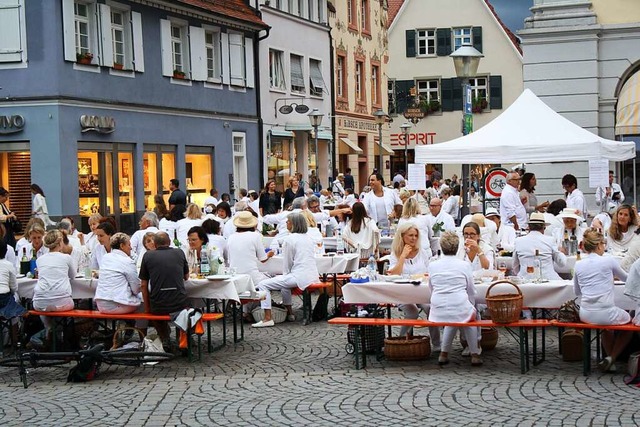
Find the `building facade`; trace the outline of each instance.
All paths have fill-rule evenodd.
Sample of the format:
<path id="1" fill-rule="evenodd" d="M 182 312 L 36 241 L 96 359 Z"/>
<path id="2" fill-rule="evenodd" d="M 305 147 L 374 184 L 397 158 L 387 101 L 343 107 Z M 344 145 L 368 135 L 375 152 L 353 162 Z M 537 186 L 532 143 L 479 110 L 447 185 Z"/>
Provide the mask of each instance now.
<path id="1" fill-rule="evenodd" d="M 328 187 L 331 174 L 332 145 L 331 56 L 330 30 L 327 21 L 327 0 L 283 1 L 267 1 L 261 0 L 258 5 L 264 22 L 270 26 L 269 37 L 259 42 L 259 62 L 263 71 L 260 75 L 260 98 L 263 127 L 264 162 L 265 166 L 264 179 L 274 179 L 278 190 L 283 191 L 286 187 L 290 177 L 299 172 L 306 183 L 314 183 L 317 168 L 320 185 L 324 188 Z M 308 115 L 315 109 L 324 116 L 318 131 L 318 147 L 316 155 L 315 134 Z"/>
<path id="2" fill-rule="evenodd" d="M 453 62 L 449 55 L 464 43 L 470 43 L 483 54 L 476 77 L 470 79 L 473 99 L 473 125 L 476 130 L 494 119 L 520 95 L 523 89 L 522 76 L 522 57 L 516 38 L 502 23 L 492 7 L 486 0 L 391 0 L 390 6 L 389 46 L 390 58 L 388 69 L 389 112 L 393 119 L 390 131 L 390 143 L 394 151 L 393 170 L 404 169 L 405 155 L 408 163 L 414 163 L 414 148 L 418 145 L 436 144 L 460 137 L 462 130 L 462 81 L 456 77 Z M 421 109 L 425 116 L 411 124 L 405 145 L 405 136 L 400 126 L 408 121 L 403 115 L 408 108 Z M 454 174 L 460 175 L 461 165 L 452 165 L 427 165 L 427 174 L 437 167 L 447 179 Z M 473 165 L 471 171 L 480 175 L 489 165 Z M 465 159 L 472 163 L 474 159 Z"/>
<path id="3" fill-rule="evenodd" d="M 640 144 L 640 73 L 640 5 L 624 0 L 534 0 L 531 16 L 525 20 L 525 28 L 517 33 L 521 37 L 524 56 L 524 84 L 556 111 L 575 123 L 592 132 L 608 139 L 633 140 Z M 534 165 L 535 170 L 543 179 L 539 180 L 540 194 L 550 199 L 563 196 L 559 178 L 566 173 L 572 173 L 579 179 L 578 187 L 585 193 L 590 210 L 598 211 L 594 198 L 595 188 L 588 188 L 588 164 L 584 162 L 570 162 L 558 165 Z M 618 165 L 611 164 L 611 169 L 616 169 L 616 180 L 622 185 L 626 203 L 635 204 L 638 196 L 636 188 L 640 180 L 640 175 L 637 171 L 637 158 Z"/>
<path id="4" fill-rule="evenodd" d="M 333 10 L 329 15 L 333 45 L 334 65 L 336 168 L 338 172 L 345 172 L 349 167 L 354 178 L 355 191 L 360 192 L 363 186 L 368 185 L 368 177 L 382 163 L 381 173 L 388 183 L 391 171 L 388 156 L 393 153 L 388 144 L 389 127 L 387 119 L 383 125 L 378 125 L 373 114 L 377 111 L 386 109 L 387 103 L 386 83 L 389 57 L 387 33 L 387 0 L 332 0 Z"/>
<path id="5" fill-rule="evenodd" d="M 7 7 L 0 8 L 0 22 L 16 24 L 0 26 L 0 77 L 3 83 L 0 96 L 0 184 L 11 192 L 14 208 L 30 214 L 29 185 L 33 181 L 44 189 L 50 213 L 55 219 L 65 215 L 85 218 L 93 212 L 114 216 L 121 230 L 130 232 L 137 226 L 136 216 L 154 207 L 153 198 L 159 194 L 168 199 L 170 178 L 178 178 L 193 202 L 201 203 L 213 186 L 223 193 L 242 187 L 259 187 L 261 174 L 249 172 L 262 169 L 263 155 L 260 140 L 256 56 L 259 36 L 266 34 L 267 27 L 243 0 L 234 0 L 223 3 L 189 0 L 173 1 L 131 1 L 59 0 L 43 2 L 12 0 Z"/>

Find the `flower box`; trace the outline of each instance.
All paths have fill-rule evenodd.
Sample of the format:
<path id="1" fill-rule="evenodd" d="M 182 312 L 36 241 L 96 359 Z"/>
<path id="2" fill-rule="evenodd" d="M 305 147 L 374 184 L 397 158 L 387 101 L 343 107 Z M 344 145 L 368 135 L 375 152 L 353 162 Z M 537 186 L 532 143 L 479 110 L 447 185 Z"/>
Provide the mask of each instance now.
<path id="1" fill-rule="evenodd" d="M 186 74 L 182 71 L 178 70 L 174 70 L 173 73 L 173 78 L 178 79 L 186 79 Z"/>
<path id="2" fill-rule="evenodd" d="M 76 55 L 76 59 L 78 63 L 88 65 L 92 63 L 93 58 L 93 54 L 89 52 L 85 52 L 87 53 L 77 53 Z"/>
<path id="3" fill-rule="evenodd" d="M 117 70 L 123 70 L 124 66 L 123 64 L 119 63 L 114 63 L 113 66 L 114 69 Z"/>

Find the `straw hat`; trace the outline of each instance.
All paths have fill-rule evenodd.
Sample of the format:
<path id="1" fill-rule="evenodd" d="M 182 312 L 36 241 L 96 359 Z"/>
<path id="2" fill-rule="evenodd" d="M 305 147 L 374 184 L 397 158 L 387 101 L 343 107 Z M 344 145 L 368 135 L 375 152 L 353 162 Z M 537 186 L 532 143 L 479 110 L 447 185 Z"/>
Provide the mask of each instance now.
<path id="1" fill-rule="evenodd" d="M 528 222 L 528 224 L 535 224 L 550 225 L 548 224 L 550 223 L 546 222 L 545 217 L 543 213 L 536 212 L 532 212 L 530 216 Z"/>
<path id="2" fill-rule="evenodd" d="M 238 228 L 253 228 L 257 226 L 258 220 L 253 216 L 251 212 L 247 211 L 241 211 L 236 214 L 233 220 L 233 224 Z"/>
<path id="3" fill-rule="evenodd" d="M 569 218 L 574 219 L 578 221 L 582 221 L 582 217 L 576 214 L 576 210 L 573 208 L 565 208 L 560 212 L 558 216 L 561 218 Z"/>
<path id="4" fill-rule="evenodd" d="M 500 216 L 500 215 L 497 209 L 493 208 L 488 208 L 486 211 L 485 216 L 484 214 L 485 218 L 489 218 L 493 216 Z"/>

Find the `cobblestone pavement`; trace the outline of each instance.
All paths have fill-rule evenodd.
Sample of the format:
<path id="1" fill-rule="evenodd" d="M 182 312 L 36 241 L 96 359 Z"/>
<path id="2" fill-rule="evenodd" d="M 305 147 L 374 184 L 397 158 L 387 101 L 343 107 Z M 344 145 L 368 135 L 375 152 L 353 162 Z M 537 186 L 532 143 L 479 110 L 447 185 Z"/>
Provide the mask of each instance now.
<path id="1" fill-rule="evenodd" d="M 297 322 L 259 330 L 246 329 L 246 340 L 209 355 L 204 353 L 203 361 L 190 364 L 182 358 L 152 368 L 105 367 L 97 380 L 84 384 L 65 384 L 69 366 L 37 369 L 30 373 L 31 385 L 25 391 L 14 370 L 0 367 L 0 426 L 36 425 L 45 426 L 97 425 L 124 426 L 151 425 L 239 425 L 317 426 L 428 425 L 640 425 L 638 407 L 639 389 L 624 385 L 621 374 L 601 374 L 595 371 L 587 378 L 582 375 L 580 363 L 563 362 L 558 355 L 555 333 L 551 333 L 546 362 L 521 376 L 519 369 L 518 345 L 503 331 L 496 350 L 483 353 L 484 366 L 472 369 L 469 359 L 460 357 L 458 343 L 454 344 L 450 365 L 437 366 L 437 356 L 421 362 L 400 362 L 378 361 L 370 356 L 366 370 L 354 370 L 353 357 L 345 352 L 346 327 L 328 325 L 324 322 L 304 326 Z M 215 329 L 219 336 L 221 325 L 217 322 Z"/>

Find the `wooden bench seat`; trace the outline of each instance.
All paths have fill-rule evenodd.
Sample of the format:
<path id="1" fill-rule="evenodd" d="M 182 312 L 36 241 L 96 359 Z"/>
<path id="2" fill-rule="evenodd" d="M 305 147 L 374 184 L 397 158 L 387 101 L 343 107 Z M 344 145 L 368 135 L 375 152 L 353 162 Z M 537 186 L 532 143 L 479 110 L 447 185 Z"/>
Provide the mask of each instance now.
<path id="1" fill-rule="evenodd" d="M 292 295 L 301 296 L 303 303 L 303 324 L 306 325 L 312 321 L 312 312 L 311 293 L 316 291 L 321 290 L 326 293 L 328 287 L 333 286 L 333 282 L 324 282 L 320 281 L 320 282 L 313 283 L 303 290 L 297 287 L 292 289 Z"/>

